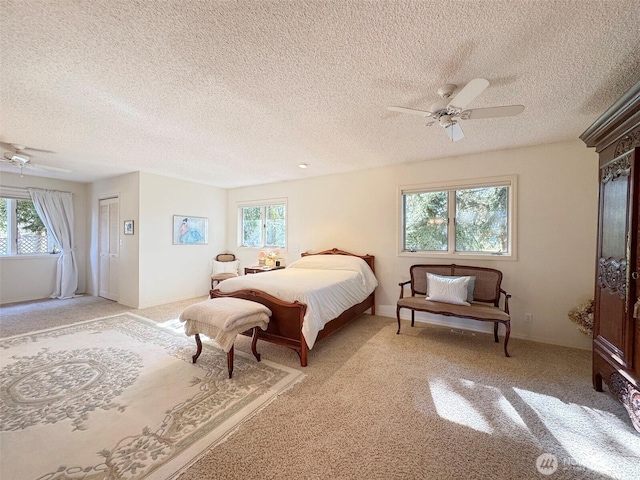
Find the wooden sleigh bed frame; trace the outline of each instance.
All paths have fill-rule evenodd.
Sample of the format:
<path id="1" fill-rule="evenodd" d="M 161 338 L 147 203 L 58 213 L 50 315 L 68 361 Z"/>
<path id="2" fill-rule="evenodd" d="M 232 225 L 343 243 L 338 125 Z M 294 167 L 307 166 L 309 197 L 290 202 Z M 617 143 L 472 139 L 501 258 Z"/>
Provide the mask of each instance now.
<path id="1" fill-rule="evenodd" d="M 296 351 L 300 358 L 301 367 L 307 366 L 309 348 L 302 333 L 303 320 L 307 308 L 305 304 L 297 302 L 291 303 L 279 299 L 259 290 L 246 289 L 228 293 L 224 293 L 216 289 L 211 289 L 209 298 L 231 297 L 254 301 L 265 305 L 273 312 L 266 331 L 258 330 L 258 339 L 290 348 Z M 367 310 L 371 308 L 371 314 L 375 314 L 375 290 L 362 302 L 349 308 L 337 317 L 327 323 L 318 334 L 316 342 L 326 337 L 362 314 Z M 362 258 L 375 274 L 374 263 L 374 255 L 357 255 L 335 248 L 316 253 L 302 253 L 303 257 L 309 255 L 344 255 Z"/>

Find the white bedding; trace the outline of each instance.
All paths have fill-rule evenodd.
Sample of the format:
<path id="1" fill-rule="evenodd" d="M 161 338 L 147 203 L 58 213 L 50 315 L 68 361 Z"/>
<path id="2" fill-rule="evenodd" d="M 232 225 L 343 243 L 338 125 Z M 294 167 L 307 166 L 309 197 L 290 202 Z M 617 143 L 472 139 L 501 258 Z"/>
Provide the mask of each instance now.
<path id="1" fill-rule="evenodd" d="M 312 255 L 303 257 L 285 268 L 271 272 L 240 276 L 225 280 L 217 286 L 220 291 L 228 293 L 243 289 L 253 289 L 262 291 L 288 302 L 298 301 L 307 305 L 302 331 L 309 349 L 313 347 L 319 331 L 323 329 L 325 324 L 352 306 L 364 301 L 377 287 L 378 283 L 370 268 L 361 258 L 342 255 Z"/>

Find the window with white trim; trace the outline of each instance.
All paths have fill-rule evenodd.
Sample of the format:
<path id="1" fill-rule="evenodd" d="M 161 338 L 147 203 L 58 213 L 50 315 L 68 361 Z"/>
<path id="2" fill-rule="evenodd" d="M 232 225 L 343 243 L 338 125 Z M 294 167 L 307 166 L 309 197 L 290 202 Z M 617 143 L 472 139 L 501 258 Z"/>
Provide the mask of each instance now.
<path id="1" fill-rule="evenodd" d="M 286 248 L 286 231 L 287 205 L 286 200 L 279 199 L 271 201 L 262 201 L 254 203 L 247 203 L 239 205 L 239 246 L 244 247 L 267 248 L 275 248 L 282 249 Z"/>
<path id="2" fill-rule="evenodd" d="M 0 255 L 22 255 L 56 253 L 55 243 L 49 235 L 47 230 L 37 213 L 32 201 L 26 192 L 26 198 L 16 198 L 0 197 Z"/>
<path id="3" fill-rule="evenodd" d="M 516 176 L 405 187 L 400 187 L 400 254 L 412 254 L 442 256 L 504 256 L 515 257 L 516 187 Z"/>

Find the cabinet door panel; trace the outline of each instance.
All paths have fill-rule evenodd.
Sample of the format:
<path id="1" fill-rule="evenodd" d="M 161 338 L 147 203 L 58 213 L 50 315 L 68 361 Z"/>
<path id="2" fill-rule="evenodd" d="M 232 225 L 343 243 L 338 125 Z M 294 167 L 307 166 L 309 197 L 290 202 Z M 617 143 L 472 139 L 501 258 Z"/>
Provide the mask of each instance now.
<path id="1" fill-rule="evenodd" d="M 631 151 L 601 166 L 600 205 L 600 220 L 598 246 L 598 272 L 596 290 L 596 323 L 594 330 L 594 341 L 620 360 L 621 365 L 628 368 L 633 365 L 633 332 L 629 330 L 632 324 L 633 306 L 631 302 L 632 292 L 629 291 L 631 270 L 635 268 L 635 250 L 632 249 L 630 232 L 637 230 L 634 194 L 634 178 L 637 174 L 635 167 L 635 154 Z"/>
<path id="2" fill-rule="evenodd" d="M 600 293 L 599 300 L 596 304 L 598 310 L 597 315 L 600 320 L 595 337 L 597 341 L 607 348 L 610 353 L 623 358 L 624 346 L 624 323 L 625 315 L 623 301 L 616 295 Z"/>
<path id="3" fill-rule="evenodd" d="M 626 207 L 629 193 L 629 174 L 621 175 L 605 182 L 603 186 L 603 204 L 602 219 L 603 225 L 601 249 L 601 257 L 622 260 L 626 260 L 626 236 L 627 230 L 628 212 Z"/>

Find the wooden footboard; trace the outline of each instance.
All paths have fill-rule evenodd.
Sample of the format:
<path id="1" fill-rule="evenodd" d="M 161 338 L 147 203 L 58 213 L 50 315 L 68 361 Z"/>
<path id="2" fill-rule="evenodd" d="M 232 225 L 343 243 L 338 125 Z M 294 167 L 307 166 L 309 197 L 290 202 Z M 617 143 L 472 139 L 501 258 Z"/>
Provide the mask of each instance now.
<path id="1" fill-rule="evenodd" d="M 246 289 L 227 293 L 216 290 L 210 290 L 210 298 L 227 297 L 233 297 L 257 302 L 266 306 L 273 312 L 266 331 L 258 330 L 258 338 L 265 341 L 290 348 L 296 351 L 300 358 L 301 367 L 307 366 L 308 348 L 307 344 L 302 333 L 302 326 L 307 306 L 299 302 L 290 303 L 277 298 L 259 290 Z M 375 315 L 375 291 L 362 302 L 350 308 L 334 319 L 327 323 L 318 334 L 316 342 L 337 330 L 369 309 Z M 374 273 L 374 257 L 370 255 L 359 256 L 341 250 L 335 249 L 320 252 L 315 254 L 303 253 L 302 256 L 335 254 L 355 256 L 362 258 L 370 267 Z"/>
<path id="2" fill-rule="evenodd" d="M 264 292 L 256 290 L 239 290 L 235 292 L 225 293 L 212 289 L 210 293 L 211 298 L 228 297 L 240 298 L 260 303 L 268 307 L 272 312 L 272 316 L 266 331 L 258 329 L 258 339 L 290 348 L 296 351 L 300 358 L 301 367 L 307 366 L 309 349 L 302 333 L 302 325 L 307 305 L 297 302 L 291 303 L 280 300 Z M 327 323 L 318 334 L 316 342 L 326 337 L 360 315 L 373 306 L 373 294 L 364 301 L 350 308 L 334 319 Z"/>
<path id="3" fill-rule="evenodd" d="M 273 312 L 266 331 L 259 330 L 257 338 L 291 348 L 297 351 L 301 358 L 301 365 L 306 367 L 306 356 L 307 346 L 301 331 L 307 305 L 297 302 L 292 303 L 283 301 L 262 291 L 256 290 L 239 290 L 234 292 L 224 293 L 218 290 L 210 290 L 210 298 L 233 297 L 257 302 L 266 306 Z"/>

